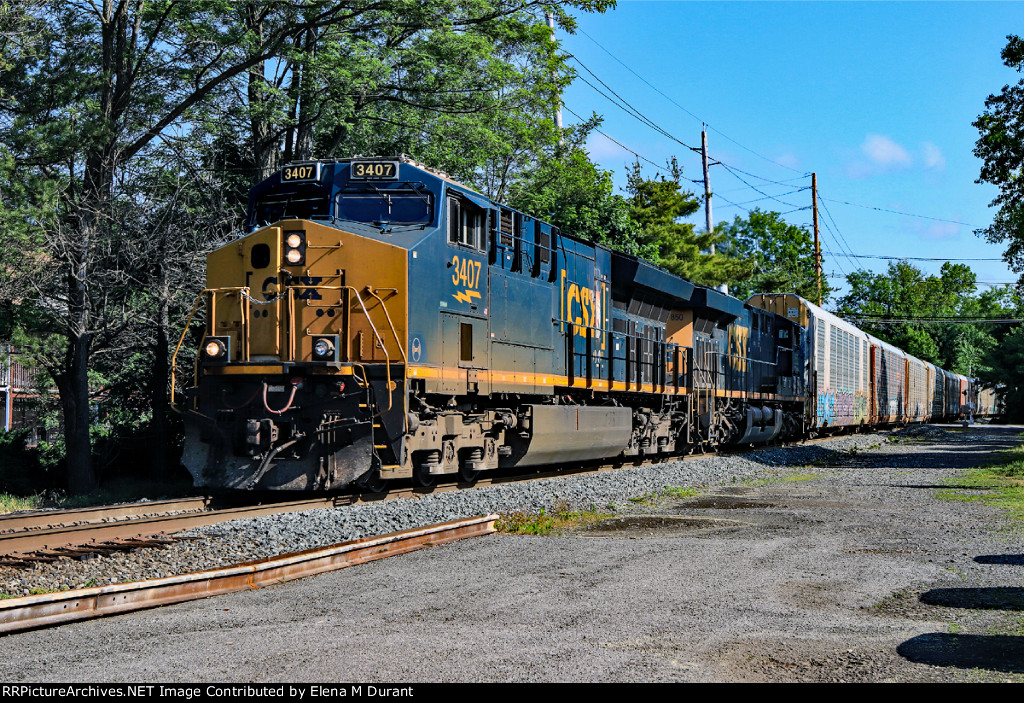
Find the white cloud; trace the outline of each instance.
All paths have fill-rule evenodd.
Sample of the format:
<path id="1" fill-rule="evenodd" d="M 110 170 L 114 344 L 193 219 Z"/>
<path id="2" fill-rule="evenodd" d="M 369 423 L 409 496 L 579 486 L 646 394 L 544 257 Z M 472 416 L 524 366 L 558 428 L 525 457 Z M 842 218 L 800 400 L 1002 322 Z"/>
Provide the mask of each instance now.
<path id="1" fill-rule="evenodd" d="M 900 170 L 909 167 L 912 163 L 912 158 L 906 149 L 886 136 L 874 134 L 868 134 L 864 142 L 861 146 L 861 151 L 871 162 L 885 170 Z"/>
<path id="2" fill-rule="evenodd" d="M 790 152 L 787 152 L 773 159 L 774 161 L 790 168 L 797 169 L 801 169 L 801 163 L 799 158 L 794 154 Z"/>
<path id="3" fill-rule="evenodd" d="M 924 142 L 922 146 L 924 164 L 926 169 L 930 169 L 945 170 L 946 160 L 944 155 L 939 147 L 933 143 L 929 142 Z"/>

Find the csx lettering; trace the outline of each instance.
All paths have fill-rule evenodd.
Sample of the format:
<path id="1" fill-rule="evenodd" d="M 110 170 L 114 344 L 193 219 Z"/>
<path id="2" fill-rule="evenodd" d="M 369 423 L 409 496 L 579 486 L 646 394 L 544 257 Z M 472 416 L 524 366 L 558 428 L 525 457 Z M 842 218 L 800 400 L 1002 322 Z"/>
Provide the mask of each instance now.
<path id="1" fill-rule="evenodd" d="M 594 333 L 596 337 L 600 337 L 599 327 L 602 327 L 601 298 L 595 291 L 574 283 L 566 283 L 566 272 L 562 270 L 562 288 L 563 294 L 562 305 L 563 319 L 573 324 L 574 335 L 586 337 L 586 327 L 598 328 Z"/>
<path id="2" fill-rule="evenodd" d="M 288 280 L 288 285 L 297 286 L 317 286 L 323 281 L 323 277 L 317 276 L 303 276 L 301 277 L 290 277 Z M 322 300 L 322 296 L 319 291 L 312 287 L 304 287 L 297 289 L 295 297 L 300 300 Z"/>
<path id="3" fill-rule="evenodd" d="M 733 369 L 737 371 L 746 371 L 748 367 L 748 363 L 747 358 L 748 354 L 749 334 L 749 329 L 744 327 L 731 326 L 729 336 L 731 361 Z"/>
<path id="4" fill-rule="evenodd" d="M 302 300 L 322 300 L 322 295 L 314 288 L 305 286 L 314 286 L 318 285 L 323 281 L 323 277 L 317 276 L 304 276 L 302 277 L 289 277 L 285 284 L 289 286 L 303 286 L 296 291 L 296 298 Z M 274 301 L 278 296 L 278 278 L 271 276 L 265 279 L 262 285 L 262 290 L 265 301 Z"/>

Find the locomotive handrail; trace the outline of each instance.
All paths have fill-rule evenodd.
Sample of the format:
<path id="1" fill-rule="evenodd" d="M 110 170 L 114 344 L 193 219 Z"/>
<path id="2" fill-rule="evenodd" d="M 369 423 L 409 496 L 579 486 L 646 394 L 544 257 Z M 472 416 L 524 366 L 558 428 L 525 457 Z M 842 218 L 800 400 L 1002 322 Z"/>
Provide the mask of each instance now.
<path id="1" fill-rule="evenodd" d="M 353 292 L 379 344 L 385 355 L 386 376 L 388 391 L 389 405 L 386 410 L 381 411 L 378 415 L 391 411 L 393 404 L 391 370 L 390 354 L 385 343 L 371 317 L 358 289 L 352 286 L 288 285 L 288 311 L 290 319 L 294 319 L 292 291 L 298 289 L 335 290 L 349 290 Z M 408 363 L 406 353 L 402 345 L 395 327 L 387 310 L 385 302 L 371 290 L 366 291 L 380 302 L 402 357 L 403 366 L 407 367 Z M 289 351 L 292 358 L 294 358 L 294 336 L 290 336 L 289 341 Z"/>
<path id="2" fill-rule="evenodd" d="M 249 287 L 243 286 L 241 287 L 231 287 L 204 289 L 197 294 L 195 302 L 184 324 L 182 333 L 175 348 L 171 361 L 171 368 L 170 407 L 176 412 L 182 412 L 175 404 L 176 373 L 177 367 L 176 359 L 189 329 L 190 324 L 203 298 L 208 294 L 213 294 L 225 292 L 238 292 L 243 294 L 239 298 L 240 307 L 242 311 L 242 338 L 247 340 L 247 318 L 245 312 L 245 306 L 241 304 L 243 299 L 247 298 L 251 299 L 248 294 Z M 209 319 L 214 321 L 215 301 L 214 296 Z M 194 365 L 194 375 L 198 373 L 198 354 Z M 247 343 L 241 348 L 247 352 Z"/>

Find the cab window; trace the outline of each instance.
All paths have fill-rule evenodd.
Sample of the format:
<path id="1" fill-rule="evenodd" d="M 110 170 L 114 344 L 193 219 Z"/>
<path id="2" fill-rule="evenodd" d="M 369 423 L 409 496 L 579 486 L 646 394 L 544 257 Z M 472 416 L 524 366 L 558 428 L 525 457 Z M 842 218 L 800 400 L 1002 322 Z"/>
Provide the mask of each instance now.
<path id="1" fill-rule="evenodd" d="M 484 213 L 482 209 L 460 198 L 449 196 L 447 200 L 447 237 L 449 244 L 462 245 L 477 249 L 482 249 L 484 242 Z"/>

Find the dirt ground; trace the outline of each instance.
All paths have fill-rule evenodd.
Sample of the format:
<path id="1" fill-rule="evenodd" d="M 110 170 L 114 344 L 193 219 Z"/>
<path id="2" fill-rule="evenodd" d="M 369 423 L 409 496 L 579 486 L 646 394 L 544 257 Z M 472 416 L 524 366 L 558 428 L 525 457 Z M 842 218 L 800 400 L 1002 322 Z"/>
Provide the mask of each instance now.
<path id="1" fill-rule="evenodd" d="M 802 578 L 795 572 L 775 583 L 776 595 L 787 596 L 813 620 L 817 611 L 817 627 L 728 639 L 708 650 L 708 663 L 718 681 L 771 682 L 1024 682 L 1024 528 L 1011 524 L 993 508 L 937 498 L 942 493 L 970 494 L 975 490 L 957 483 L 958 470 L 982 465 L 993 452 L 1021 444 L 1021 427 L 976 426 L 969 428 L 913 428 L 865 451 L 846 453 L 819 467 L 785 471 L 752 486 L 720 487 L 709 494 L 639 507 L 635 514 L 614 518 L 579 534 L 640 538 L 705 529 L 710 540 L 747 539 L 752 528 L 767 542 L 776 534 L 798 543 L 804 530 L 830 536 L 839 548 L 837 554 L 820 553 L 820 579 Z M 862 598 L 869 591 L 900 576 L 889 567 L 899 563 L 935 566 L 930 577 L 909 580 L 882 598 Z M 915 634 L 893 638 L 871 622 L 886 622 Z M 867 557 L 850 574 L 842 564 L 846 557 Z M 846 621 L 852 607 L 864 627 Z"/>

